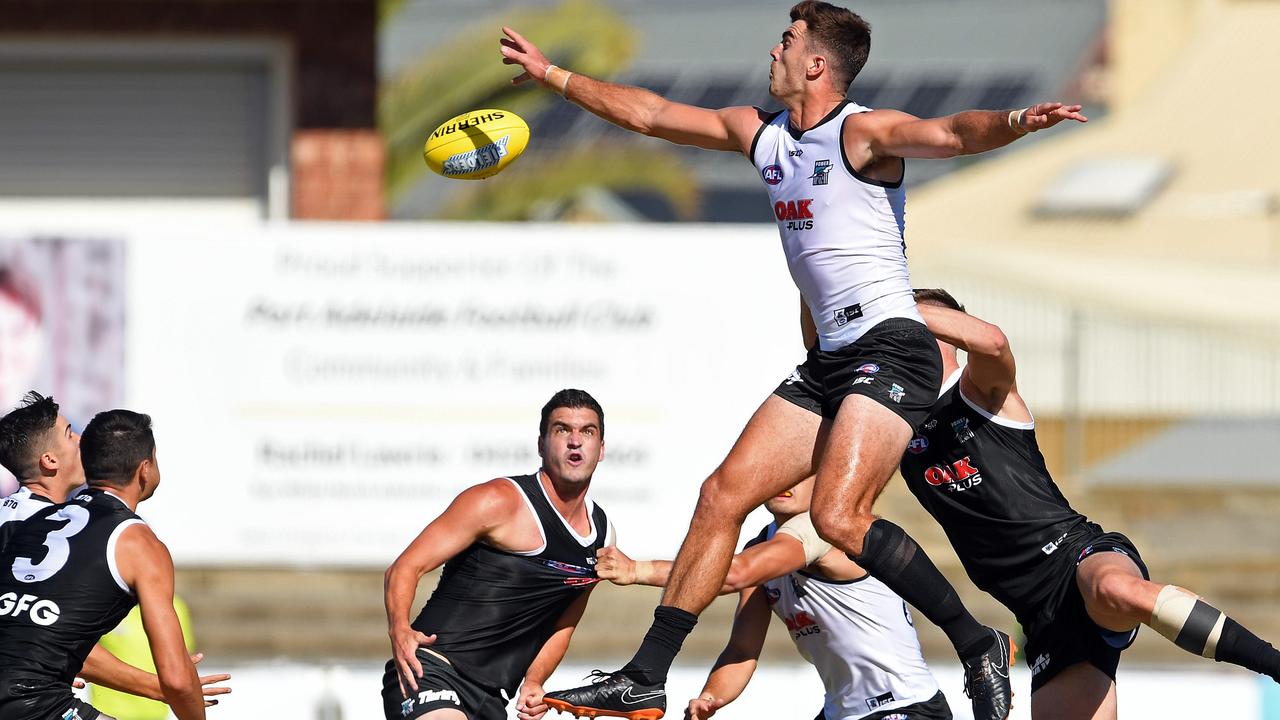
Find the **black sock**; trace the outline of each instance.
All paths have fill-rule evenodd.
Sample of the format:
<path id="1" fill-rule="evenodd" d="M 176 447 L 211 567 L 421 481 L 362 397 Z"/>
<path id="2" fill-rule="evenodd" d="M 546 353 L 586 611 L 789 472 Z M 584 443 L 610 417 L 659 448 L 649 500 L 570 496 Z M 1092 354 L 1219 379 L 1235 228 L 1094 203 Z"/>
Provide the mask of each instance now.
<path id="1" fill-rule="evenodd" d="M 658 606 L 654 612 L 654 621 L 634 657 L 621 671 L 641 683 L 651 685 L 665 683 L 670 667 L 681 648 L 683 642 L 697 622 L 697 616 L 681 609 L 669 606 Z"/>
<path id="2" fill-rule="evenodd" d="M 877 519 L 871 525 L 864 539 L 862 555 L 850 558 L 916 608 L 947 635 L 962 660 L 973 658 L 990 648 L 995 639 L 990 630 L 978 622 L 966 609 L 953 588 L 918 545 L 903 529 L 884 519 Z"/>
<path id="3" fill-rule="evenodd" d="M 1217 644 L 1214 659 L 1220 662 L 1228 662 L 1268 676 L 1280 683 L 1280 652 L 1270 644 L 1255 635 L 1229 617 L 1227 617 Z"/>

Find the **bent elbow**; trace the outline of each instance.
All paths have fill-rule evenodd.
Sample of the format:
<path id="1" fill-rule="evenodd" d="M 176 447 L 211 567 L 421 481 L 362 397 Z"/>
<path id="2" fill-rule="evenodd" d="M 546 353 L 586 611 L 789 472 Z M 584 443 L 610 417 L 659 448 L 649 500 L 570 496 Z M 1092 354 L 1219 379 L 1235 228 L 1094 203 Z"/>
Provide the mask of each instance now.
<path id="1" fill-rule="evenodd" d="M 752 586 L 751 570 L 747 563 L 741 562 L 735 557 L 726 576 L 724 583 L 726 592 L 738 592 Z"/>
<path id="2" fill-rule="evenodd" d="M 162 692 L 166 698 L 180 698 L 201 693 L 199 682 L 193 672 L 189 678 L 186 673 L 179 677 L 166 676 L 165 674 L 160 675 L 159 682 Z"/>
<path id="3" fill-rule="evenodd" d="M 987 330 L 983 339 L 984 353 L 994 358 L 1002 359 L 1008 356 L 1010 351 L 1010 347 L 1008 338 L 1005 334 L 998 326 L 990 325 Z"/>

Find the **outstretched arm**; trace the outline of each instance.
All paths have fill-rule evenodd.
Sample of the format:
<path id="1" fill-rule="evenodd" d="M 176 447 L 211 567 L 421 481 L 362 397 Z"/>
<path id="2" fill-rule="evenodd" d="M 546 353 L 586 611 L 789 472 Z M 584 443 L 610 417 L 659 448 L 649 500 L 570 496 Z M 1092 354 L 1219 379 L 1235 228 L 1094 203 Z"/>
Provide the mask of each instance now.
<path id="1" fill-rule="evenodd" d="M 584 612 L 593 587 L 585 592 L 570 605 L 558 621 L 555 631 L 545 643 L 525 673 L 525 677 L 517 695 L 517 712 L 519 720 L 538 720 L 544 716 L 549 708 L 542 700 L 544 693 L 543 685 L 558 666 L 566 652 L 573 633 Z"/>
<path id="2" fill-rule="evenodd" d="M 1065 105 L 1055 102 L 1038 104 L 1022 110 L 1008 111 L 967 111 L 939 118 L 923 119 L 896 110 L 878 110 L 851 116 L 845 123 L 842 140 L 848 157 L 856 167 L 863 167 L 876 160 L 888 158 L 943 158 L 981 153 L 1007 145 L 1026 134 L 1051 127 L 1065 120 L 1088 122 L 1079 105 Z"/>
<path id="3" fill-rule="evenodd" d="M 409 689 L 417 691 L 417 678 L 422 676 L 423 670 L 416 656 L 417 648 L 434 643 L 435 635 L 427 636 L 411 628 L 409 615 L 419 581 L 423 576 L 466 548 L 516 510 L 512 501 L 514 487 L 504 480 L 494 480 L 468 489 L 458 495 L 448 508 L 425 528 L 387 570 L 384 577 L 384 602 L 388 623 L 388 631 L 393 647 L 393 658 L 397 666 L 402 694 L 407 696 Z"/>
<path id="4" fill-rule="evenodd" d="M 164 698 L 159 679 L 156 675 L 124 662 L 98 644 L 93 647 L 80 673 L 80 677 L 96 685 L 133 695 L 163 702 Z M 230 687 L 218 685 L 232 678 L 228 673 L 200 676 L 206 707 L 218 704 L 216 696 L 232 692 Z M 198 653 L 190 657 L 194 665 L 199 663 L 204 654 Z"/>
<path id="5" fill-rule="evenodd" d="M 180 622 L 174 607 L 174 570 L 171 557 L 167 549 L 145 524 L 125 528 L 115 549 L 121 577 L 137 598 L 164 699 L 179 720 L 205 720 L 205 703 L 201 681 L 187 651 Z"/>
<path id="6" fill-rule="evenodd" d="M 719 594 L 736 592 L 803 568 L 809 563 L 802 543 L 793 536 L 779 533 L 769 540 L 753 545 L 733 557 L 727 577 Z M 664 587 L 668 581 L 673 563 L 665 560 L 637 561 L 631 559 L 614 546 L 599 550 L 596 571 L 599 576 L 618 585 L 638 584 Z"/>
<path id="7" fill-rule="evenodd" d="M 718 710 L 739 697 L 748 684 L 755 670 L 767 633 L 770 613 L 765 594 L 760 588 L 753 587 L 742 591 L 729 642 L 717 660 L 698 698 L 690 701 L 686 709 L 686 720 L 704 720 L 711 717 Z"/>
<path id="8" fill-rule="evenodd" d="M 524 71 L 513 79 L 514 84 L 532 81 L 557 92 L 592 113 L 627 130 L 677 143 L 715 150 L 748 152 L 756 130 L 761 122 L 756 109 L 748 107 L 735 107 L 713 110 L 673 102 L 645 89 L 598 80 L 552 65 L 536 46 L 509 27 L 504 27 L 501 52 L 505 64 L 519 65 Z"/>
<path id="9" fill-rule="evenodd" d="M 980 393 L 989 407 L 999 408 L 1003 406 L 1005 399 L 1016 387 L 1016 366 L 1007 338 L 1000 328 L 963 312 L 931 304 L 926 303 L 917 305 L 929 330 L 941 340 L 968 352 L 966 375 L 969 385 Z"/>

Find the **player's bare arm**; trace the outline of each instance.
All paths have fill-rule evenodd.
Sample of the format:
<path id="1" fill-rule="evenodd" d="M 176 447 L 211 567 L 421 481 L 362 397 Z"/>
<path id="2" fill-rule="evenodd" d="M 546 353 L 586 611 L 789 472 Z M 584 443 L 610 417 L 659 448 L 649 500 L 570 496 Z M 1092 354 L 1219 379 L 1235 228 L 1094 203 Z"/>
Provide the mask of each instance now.
<path id="1" fill-rule="evenodd" d="M 756 130 L 762 124 L 758 111 L 750 107 L 733 107 L 721 109 L 709 109 L 673 102 L 642 88 L 598 80 L 554 66 L 535 45 L 509 27 L 504 27 L 501 51 L 504 64 L 519 65 L 524 71 L 511 82 L 518 84 L 531 81 L 560 93 L 567 99 L 605 120 L 631 131 L 676 143 L 714 150 L 748 153 Z"/>
<path id="2" fill-rule="evenodd" d="M 938 118 L 922 119 L 901 111 L 882 109 L 851 116 L 845 122 L 842 135 L 844 149 L 851 164 L 860 171 L 881 161 L 897 158 L 945 158 L 982 153 L 1007 145 L 1029 133 L 1049 128 L 1067 120 L 1087 122 L 1080 105 L 1069 105 L 1053 102 L 1037 104 L 1023 110 L 1003 111 L 972 110 Z"/>
<path id="3" fill-rule="evenodd" d="M 961 380 L 963 390 L 967 396 L 983 405 L 988 411 L 1020 420 L 1030 420 L 1030 413 L 1016 391 L 1016 364 L 1007 338 L 999 327 L 962 312 L 928 303 L 920 303 L 919 308 L 928 328 L 941 340 L 968 352 L 968 362 Z"/>
<path id="4" fill-rule="evenodd" d="M 92 649 L 80 673 L 80 677 L 98 686 L 158 701 L 165 701 L 158 676 L 124 662 L 98 644 Z M 218 704 L 217 696 L 230 693 L 232 688 L 220 685 L 230 679 L 231 675 L 226 673 L 200 676 L 206 707 Z M 203 658 L 202 652 L 191 656 L 192 664 L 198 664 Z"/>
<path id="5" fill-rule="evenodd" d="M 691 700 L 686 709 L 685 720 L 704 720 L 711 717 L 718 710 L 739 697 L 748 684 L 756 668 L 770 622 L 770 611 L 764 591 L 757 587 L 750 587 L 741 592 L 737 611 L 729 640 L 713 667 L 698 698 Z"/>
<path id="6" fill-rule="evenodd" d="M 584 612 L 593 587 L 576 599 L 566 610 L 557 623 L 555 631 L 543 646 L 526 672 L 525 678 L 517 695 L 517 717 L 521 720 L 540 720 L 550 708 L 543 701 L 544 689 L 543 685 L 559 665 L 567 650 L 573 634 Z"/>
<path id="7" fill-rule="evenodd" d="M 503 521 L 518 513 L 522 506 L 517 490 L 506 479 L 496 479 L 468 489 L 459 494 L 445 511 L 423 529 L 387 570 L 384 577 L 384 600 L 393 655 L 399 671 L 402 692 L 410 687 L 417 692 L 417 678 L 422 676 L 423 670 L 416 656 L 417 648 L 434 643 L 435 635 L 429 636 L 410 628 L 410 612 L 419 582 L 425 574 L 435 569 L 479 539 L 484 539 L 501 548 L 510 549 L 510 532 L 503 532 Z"/>
<path id="8" fill-rule="evenodd" d="M 128 527 L 121 535 L 115 552 L 122 578 L 137 598 L 164 699 L 179 720 L 203 720 L 205 716 L 205 702 L 202 683 L 186 649 L 181 626 L 174 605 L 174 570 L 171 556 L 165 546 L 145 524 Z"/>
<path id="9" fill-rule="evenodd" d="M 734 556 L 728 574 L 719 594 L 737 592 L 803 568 L 808 564 L 802 543 L 792 536 L 779 534 L 767 541 L 755 545 Z M 596 568 L 597 575 L 618 585 L 639 584 L 664 588 L 667 583 L 674 563 L 665 560 L 635 561 L 613 546 L 599 550 Z"/>

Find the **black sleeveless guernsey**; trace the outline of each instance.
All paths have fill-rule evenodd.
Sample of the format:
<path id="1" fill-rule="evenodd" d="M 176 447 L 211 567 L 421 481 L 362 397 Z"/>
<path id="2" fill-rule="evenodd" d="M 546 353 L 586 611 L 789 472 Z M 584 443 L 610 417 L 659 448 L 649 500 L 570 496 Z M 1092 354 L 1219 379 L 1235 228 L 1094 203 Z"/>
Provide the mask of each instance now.
<path id="1" fill-rule="evenodd" d="M 1078 537 L 1101 531 L 1071 507 L 1051 477 L 1037 443 L 1033 423 L 1015 422 L 990 414 L 961 394 L 958 369 L 948 382 L 902 459 L 901 472 L 911 491 L 944 530 L 970 578 L 979 587 L 1016 612 L 1023 608 L 1033 607 L 1053 593 L 1061 575 L 1059 563 Z"/>
<path id="2" fill-rule="evenodd" d="M 115 546 L 121 532 L 132 524 L 143 522 L 122 500 L 100 489 L 87 490 L 69 502 L 44 508 L 24 522 L 13 523 L 12 532 L 0 553 L 0 680 L 18 678 L 43 681 L 68 687 L 101 636 L 115 627 L 137 602 L 131 590 L 123 583 L 116 565 Z"/>
<path id="3" fill-rule="evenodd" d="M 412 626 L 417 631 L 438 637 L 430 649 L 444 655 L 460 674 L 482 685 L 514 693 L 534 658 L 554 631 L 557 620 L 578 597 L 599 580 L 595 572 L 596 552 L 607 543 L 608 521 L 601 507 L 588 503 L 592 532 L 588 537 L 577 537 L 550 503 L 537 474 L 509 478 L 519 487 L 541 527 L 545 547 L 536 553 L 516 554 L 476 542 L 446 562 L 438 585 Z"/>

